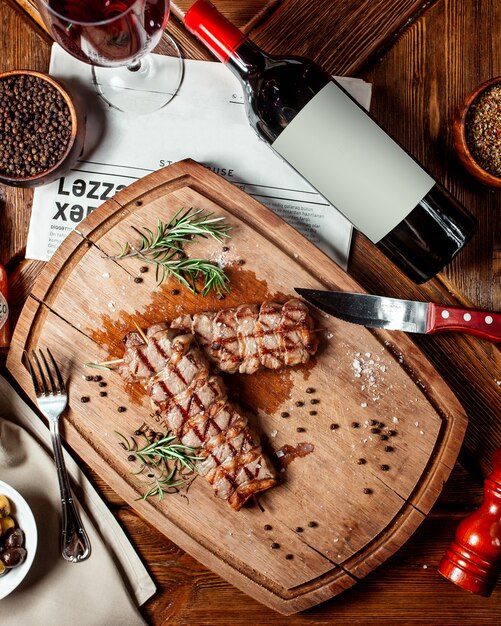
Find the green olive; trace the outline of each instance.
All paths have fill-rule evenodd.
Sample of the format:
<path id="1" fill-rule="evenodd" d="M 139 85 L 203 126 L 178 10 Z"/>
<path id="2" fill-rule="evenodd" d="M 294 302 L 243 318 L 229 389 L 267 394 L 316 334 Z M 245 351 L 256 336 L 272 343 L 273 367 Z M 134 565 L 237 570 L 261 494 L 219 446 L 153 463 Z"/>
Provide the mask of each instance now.
<path id="1" fill-rule="evenodd" d="M 21 547 L 5 548 L 0 554 L 0 560 L 2 561 L 6 568 L 12 568 L 16 567 L 20 565 L 24 562 L 27 553 L 25 549 Z"/>
<path id="2" fill-rule="evenodd" d="M 4 538 L 4 546 L 7 548 L 19 547 L 23 547 L 24 543 L 24 535 L 23 531 L 19 528 L 9 528 L 6 532 Z"/>

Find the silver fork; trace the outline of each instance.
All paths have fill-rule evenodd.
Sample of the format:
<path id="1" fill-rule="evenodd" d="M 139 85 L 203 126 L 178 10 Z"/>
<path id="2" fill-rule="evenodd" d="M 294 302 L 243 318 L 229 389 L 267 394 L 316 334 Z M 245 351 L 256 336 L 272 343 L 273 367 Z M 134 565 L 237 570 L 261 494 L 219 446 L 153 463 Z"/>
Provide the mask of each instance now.
<path id="1" fill-rule="evenodd" d="M 65 465 L 61 444 L 59 428 L 59 418 L 67 406 L 68 398 L 66 388 L 59 369 L 49 349 L 46 350 L 52 365 L 51 369 L 43 352 L 39 350 L 40 357 L 43 363 L 50 386 L 50 389 L 39 360 L 35 352 L 31 352 L 38 374 L 38 378 L 27 351 L 24 351 L 26 360 L 32 379 L 39 408 L 49 422 L 52 443 L 60 491 L 62 508 L 61 554 L 65 560 L 73 562 L 85 561 L 90 555 L 91 549 L 90 542 L 72 498 L 67 471 Z M 52 369 L 55 375 L 56 382 L 53 375 Z"/>

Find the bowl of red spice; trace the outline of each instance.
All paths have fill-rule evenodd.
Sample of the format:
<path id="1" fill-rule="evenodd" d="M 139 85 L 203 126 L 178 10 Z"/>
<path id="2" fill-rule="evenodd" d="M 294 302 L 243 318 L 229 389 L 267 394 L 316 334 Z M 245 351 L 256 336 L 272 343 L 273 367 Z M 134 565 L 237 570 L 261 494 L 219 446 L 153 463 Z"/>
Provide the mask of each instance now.
<path id="1" fill-rule="evenodd" d="M 468 95 L 458 114 L 454 124 L 453 134 L 454 146 L 459 158 L 466 169 L 481 182 L 490 187 L 501 188 L 501 75 L 481 84 Z"/>
<path id="2" fill-rule="evenodd" d="M 33 187 L 49 183 L 61 176 L 74 165 L 82 150 L 85 130 L 85 122 L 83 116 L 79 114 L 68 92 L 58 81 L 43 73 L 27 70 L 18 70 L 0 73 L 0 183 L 22 187 Z"/>

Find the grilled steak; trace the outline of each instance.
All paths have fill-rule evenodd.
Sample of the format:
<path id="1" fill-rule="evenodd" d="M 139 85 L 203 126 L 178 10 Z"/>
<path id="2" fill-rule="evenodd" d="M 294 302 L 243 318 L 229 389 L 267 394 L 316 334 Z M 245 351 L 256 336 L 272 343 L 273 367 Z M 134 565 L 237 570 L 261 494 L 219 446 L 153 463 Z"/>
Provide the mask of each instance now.
<path id="1" fill-rule="evenodd" d="M 123 363 L 119 370 L 124 378 L 141 383 L 149 395 L 156 410 L 163 417 L 166 427 L 177 435 L 182 443 L 189 446 L 200 448 L 197 470 L 213 486 L 216 496 L 226 500 L 234 510 L 239 510 L 246 500 L 254 494 L 272 487 L 277 483 L 275 471 L 263 455 L 259 441 L 249 427 L 245 416 L 237 406 L 228 401 L 224 384 L 220 378 L 210 374 L 208 359 L 191 334 L 184 334 L 181 330 L 167 329 L 164 324 L 149 328 L 146 343 L 140 333 L 130 332 L 124 340 L 126 347 Z"/>
<path id="2" fill-rule="evenodd" d="M 192 316 L 182 315 L 173 321 L 171 328 L 177 328 L 188 333 L 193 333 L 199 344 L 211 362 L 221 371 L 229 373 L 253 373 L 260 368 L 276 369 L 285 365 L 290 366 L 307 362 L 317 349 L 318 342 L 312 330 L 314 325 L 306 306 L 301 300 L 291 299 L 284 304 L 264 301 L 260 307 L 253 305 L 242 305 L 236 308 L 223 309 L 217 313 L 209 312 L 196 314 Z"/>

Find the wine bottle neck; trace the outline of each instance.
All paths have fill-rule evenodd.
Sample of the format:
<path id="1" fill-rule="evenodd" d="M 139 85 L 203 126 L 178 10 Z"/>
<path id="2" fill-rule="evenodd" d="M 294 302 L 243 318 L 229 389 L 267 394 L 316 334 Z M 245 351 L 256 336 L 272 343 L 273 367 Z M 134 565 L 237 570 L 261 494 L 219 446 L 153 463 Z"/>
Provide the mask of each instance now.
<path id="1" fill-rule="evenodd" d="M 235 26 L 229 21 L 207 0 L 197 0 L 185 15 L 184 23 L 189 32 L 196 36 L 218 59 L 229 67 L 234 74 L 241 77 L 248 75 L 263 65 L 266 55 L 254 44 Z"/>

